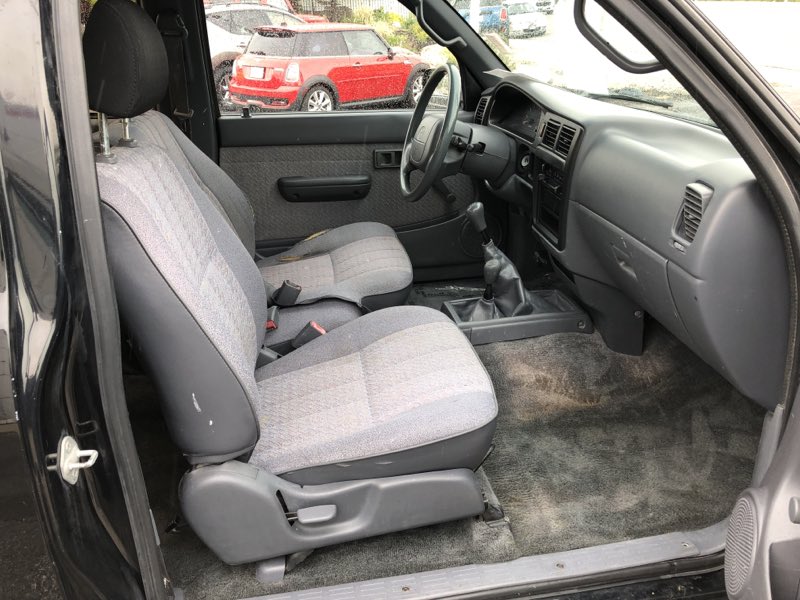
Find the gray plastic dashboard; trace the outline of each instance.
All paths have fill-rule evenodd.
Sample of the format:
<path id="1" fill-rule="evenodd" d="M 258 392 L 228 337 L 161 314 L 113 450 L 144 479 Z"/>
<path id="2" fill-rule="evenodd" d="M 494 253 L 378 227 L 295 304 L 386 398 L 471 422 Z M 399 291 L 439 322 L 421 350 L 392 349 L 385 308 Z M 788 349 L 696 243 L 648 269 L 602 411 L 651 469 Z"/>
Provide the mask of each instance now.
<path id="1" fill-rule="evenodd" d="M 582 97 L 519 75 L 509 74 L 488 93 L 484 122 L 495 125 L 492 114 L 523 114 L 522 119 L 509 117 L 509 122 L 526 122 L 524 114 L 543 114 L 533 136 L 503 128 L 519 145 L 521 151 L 544 160 L 535 162 L 540 172 L 543 164 L 562 165 L 564 177 L 558 227 L 542 225 L 536 217 L 545 201 L 540 184 L 543 174 L 521 172 L 520 166 L 506 181 L 486 184 L 498 196 L 530 210 L 533 232 L 546 247 L 558 271 L 571 283 L 578 298 L 601 312 L 616 313 L 645 310 L 748 397 L 770 409 L 777 403 L 782 388 L 788 331 L 789 287 L 781 234 L 770 207 L 751 171 L 727 139 L 717 130 L 665 116 Z M 579 127 L 580 136 L 567 156 L 556 156 L 541 144 L 545 121 L 551 116 Z M 615 306 L 581 297 L 599 284 L 620 297 Z M 607 343 L 616 336 L 615 327 L 624 327 L 624 318 L 605 318 L 601 313 L 596 320 Z M 526 97 L 535 105 L 532 113 L 502 106 L 502 102 L 522 103 Z"/>

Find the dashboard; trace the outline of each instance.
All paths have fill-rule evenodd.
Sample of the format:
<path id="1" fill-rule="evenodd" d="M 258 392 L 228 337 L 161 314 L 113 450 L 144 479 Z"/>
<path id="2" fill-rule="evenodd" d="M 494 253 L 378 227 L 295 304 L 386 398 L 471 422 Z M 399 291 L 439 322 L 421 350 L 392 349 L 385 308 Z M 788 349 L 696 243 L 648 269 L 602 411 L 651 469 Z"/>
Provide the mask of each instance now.
<path id="1" fill-rule="evenodd" d="M 490 193 L 514 205 L 529 219 L 531 231 L 545 249 L 555 271 L 591 314 L 610 348 L 633 355 L 642 352 L 644 313 L 651 315 L 694 352 L 746 396 L 772 409 L 781 393 L 789 323 L 789 285 L 781 235 L 770 206 L 746 163 L 719 130 L 657 114 L 587 98 L 508 72 L 495 87 L 483 93 L 475 114 L 475 123 L 506 135 L 513 149 L 510 160 L 514 163 L 499 179 L 484 182 Z"/>

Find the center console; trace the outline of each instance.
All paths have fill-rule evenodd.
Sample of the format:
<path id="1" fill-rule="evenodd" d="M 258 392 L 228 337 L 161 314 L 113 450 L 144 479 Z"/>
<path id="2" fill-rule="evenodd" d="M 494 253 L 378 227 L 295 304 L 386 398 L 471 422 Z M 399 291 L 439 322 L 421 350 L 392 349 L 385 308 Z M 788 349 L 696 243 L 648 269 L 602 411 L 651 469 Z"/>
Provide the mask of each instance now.
<path id="1" fill-rule="evenodd" d="M 582 128 L 577 124 L 548 112 L 543 118 L 540 131 L 537 136 L 538 144 L 534 147 L 531 164 L 534 185 L 533 196 L 533 228 L 560 250 L 564 247 L 569 182 L 567 174 L 570 159 L 582 133 Z"/>
<path id="2" fill-rule="evenodd" d="M 537 290 L 528 292 L 533 310 L 529 314 L 513 316 L 492 315 L 488 318 L 473 320 L 475 304 L 483 299 L 471 298 L 444 302 L 441 310 L 450 317 L 464 333 L 473 345 L 478 345 L 502 341 L 508 341 L 568 332 L 593 333 L 593 324 L 587 313 L 563 293 L 557 290 Z"/>
<path id="3" fill-rule="evenodd" d="M 445 301 L 441 310 L 450 317 L 475 345 L 501 341 L 507 341 L 564 332 L 578 332 L 591 333 L 593 329 L 588 314 L 573 301 L 558 290 L 527 290 L 514 264 L 494 243 L 488 235 L 482 204 L 475 202 L 467 208 L 467 215 L 475 229 L 481 234 L 483 241 L 485 290 L 482 297 Z"/>

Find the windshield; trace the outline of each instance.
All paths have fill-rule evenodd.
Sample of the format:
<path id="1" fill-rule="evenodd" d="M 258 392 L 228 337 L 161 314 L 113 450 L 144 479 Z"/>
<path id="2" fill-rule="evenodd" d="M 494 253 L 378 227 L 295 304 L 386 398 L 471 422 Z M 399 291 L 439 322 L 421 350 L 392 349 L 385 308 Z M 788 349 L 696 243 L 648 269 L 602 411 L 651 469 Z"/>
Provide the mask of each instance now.
<path id="1" fill-rule="evenodd" d="M 594 98 L 711 125 L 712 120 L 676 79 L 665 70 L 647 74 L 632 74 L 615 66 L 588 42 L 578 30 L 573 17 L 573 0 L 538 0 L 528 3 L 510 4 L 494 0 L 497 9 L 493 14 L 476 17 L 468 15 L 469 0 L 457 0 L 455 6 L 463 17 L 499 56 L 511 71 L 526 74 L 546 83 Z M 697 4 L 732 41 L 795 110 L 800 113 L 800 53 L 796 38 L 797 26 L 800 22 L 800 2 L 774 2 L 697 0 Z M 643 61 L 653 60 L 652 55 L 621 25 L 593 1 L 586 1 L 586 20 L 615 47 L 634 60 Z M 516 23 L 511 19 L 503 19 L 503 7 L 510 16 L 522 11 L 532 7 L 542 14 L 542 24 L 536 27 Z M 485 0 L 478 0 L 485 7 Z"/>

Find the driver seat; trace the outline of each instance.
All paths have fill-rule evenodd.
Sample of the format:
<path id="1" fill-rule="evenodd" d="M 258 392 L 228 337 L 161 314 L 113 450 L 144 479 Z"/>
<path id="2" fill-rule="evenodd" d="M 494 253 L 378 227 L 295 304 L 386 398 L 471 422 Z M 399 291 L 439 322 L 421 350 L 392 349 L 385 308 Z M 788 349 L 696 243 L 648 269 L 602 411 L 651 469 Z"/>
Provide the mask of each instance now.
<path id="1" fill-rule="evenodd" d="M 266 286 L 268 297 L 272 298 L 286 279 L 302 287 L 300 294 L 290 305 L 305 305 L 325 299 L 339 299 L 353 304 L 366 311 L 404 304 L 410 292 L 413 277 L 412 266 L 407 253 L 391 227 L 377 222 L 359 222 L 312 234 L 289 249 L 274 256 L 260 257 L 255 250 L 255 216 L 252 206 L 242 191 L 224 170 L 193 144 L 167 116 L 153 109 L 130 119 L 131 138 L 160 147 L 179 168 L 182 176 L 201 186 L 255 260 Z M 86 54 L 87 68 L 97 66 L 102 62 L 125 64 L 119 52 L 125 47 L 100 28 L 87 26 L 83 40 L 92 48 L 109 48 L 106 52 L 97 50 Z M 132 99 L 100 80 L 89 80 L 88 85 L 90 104 L 102 101 L 110 115 L 119 117 L 130 113 Z M 336 322 L 328 324 L 329 329 L 362 312 L 328 302 L 325 313 Z M 112 0 L 101 2 L 91 11 L 98 14 L 97 23 L 105 12 L 119 14 L 127 8 L 122 2 Z M 151 52 L 164 51 L 162 38 L 153 35 Z M 151 74 L 139 73 L 145 79 Z"/>

